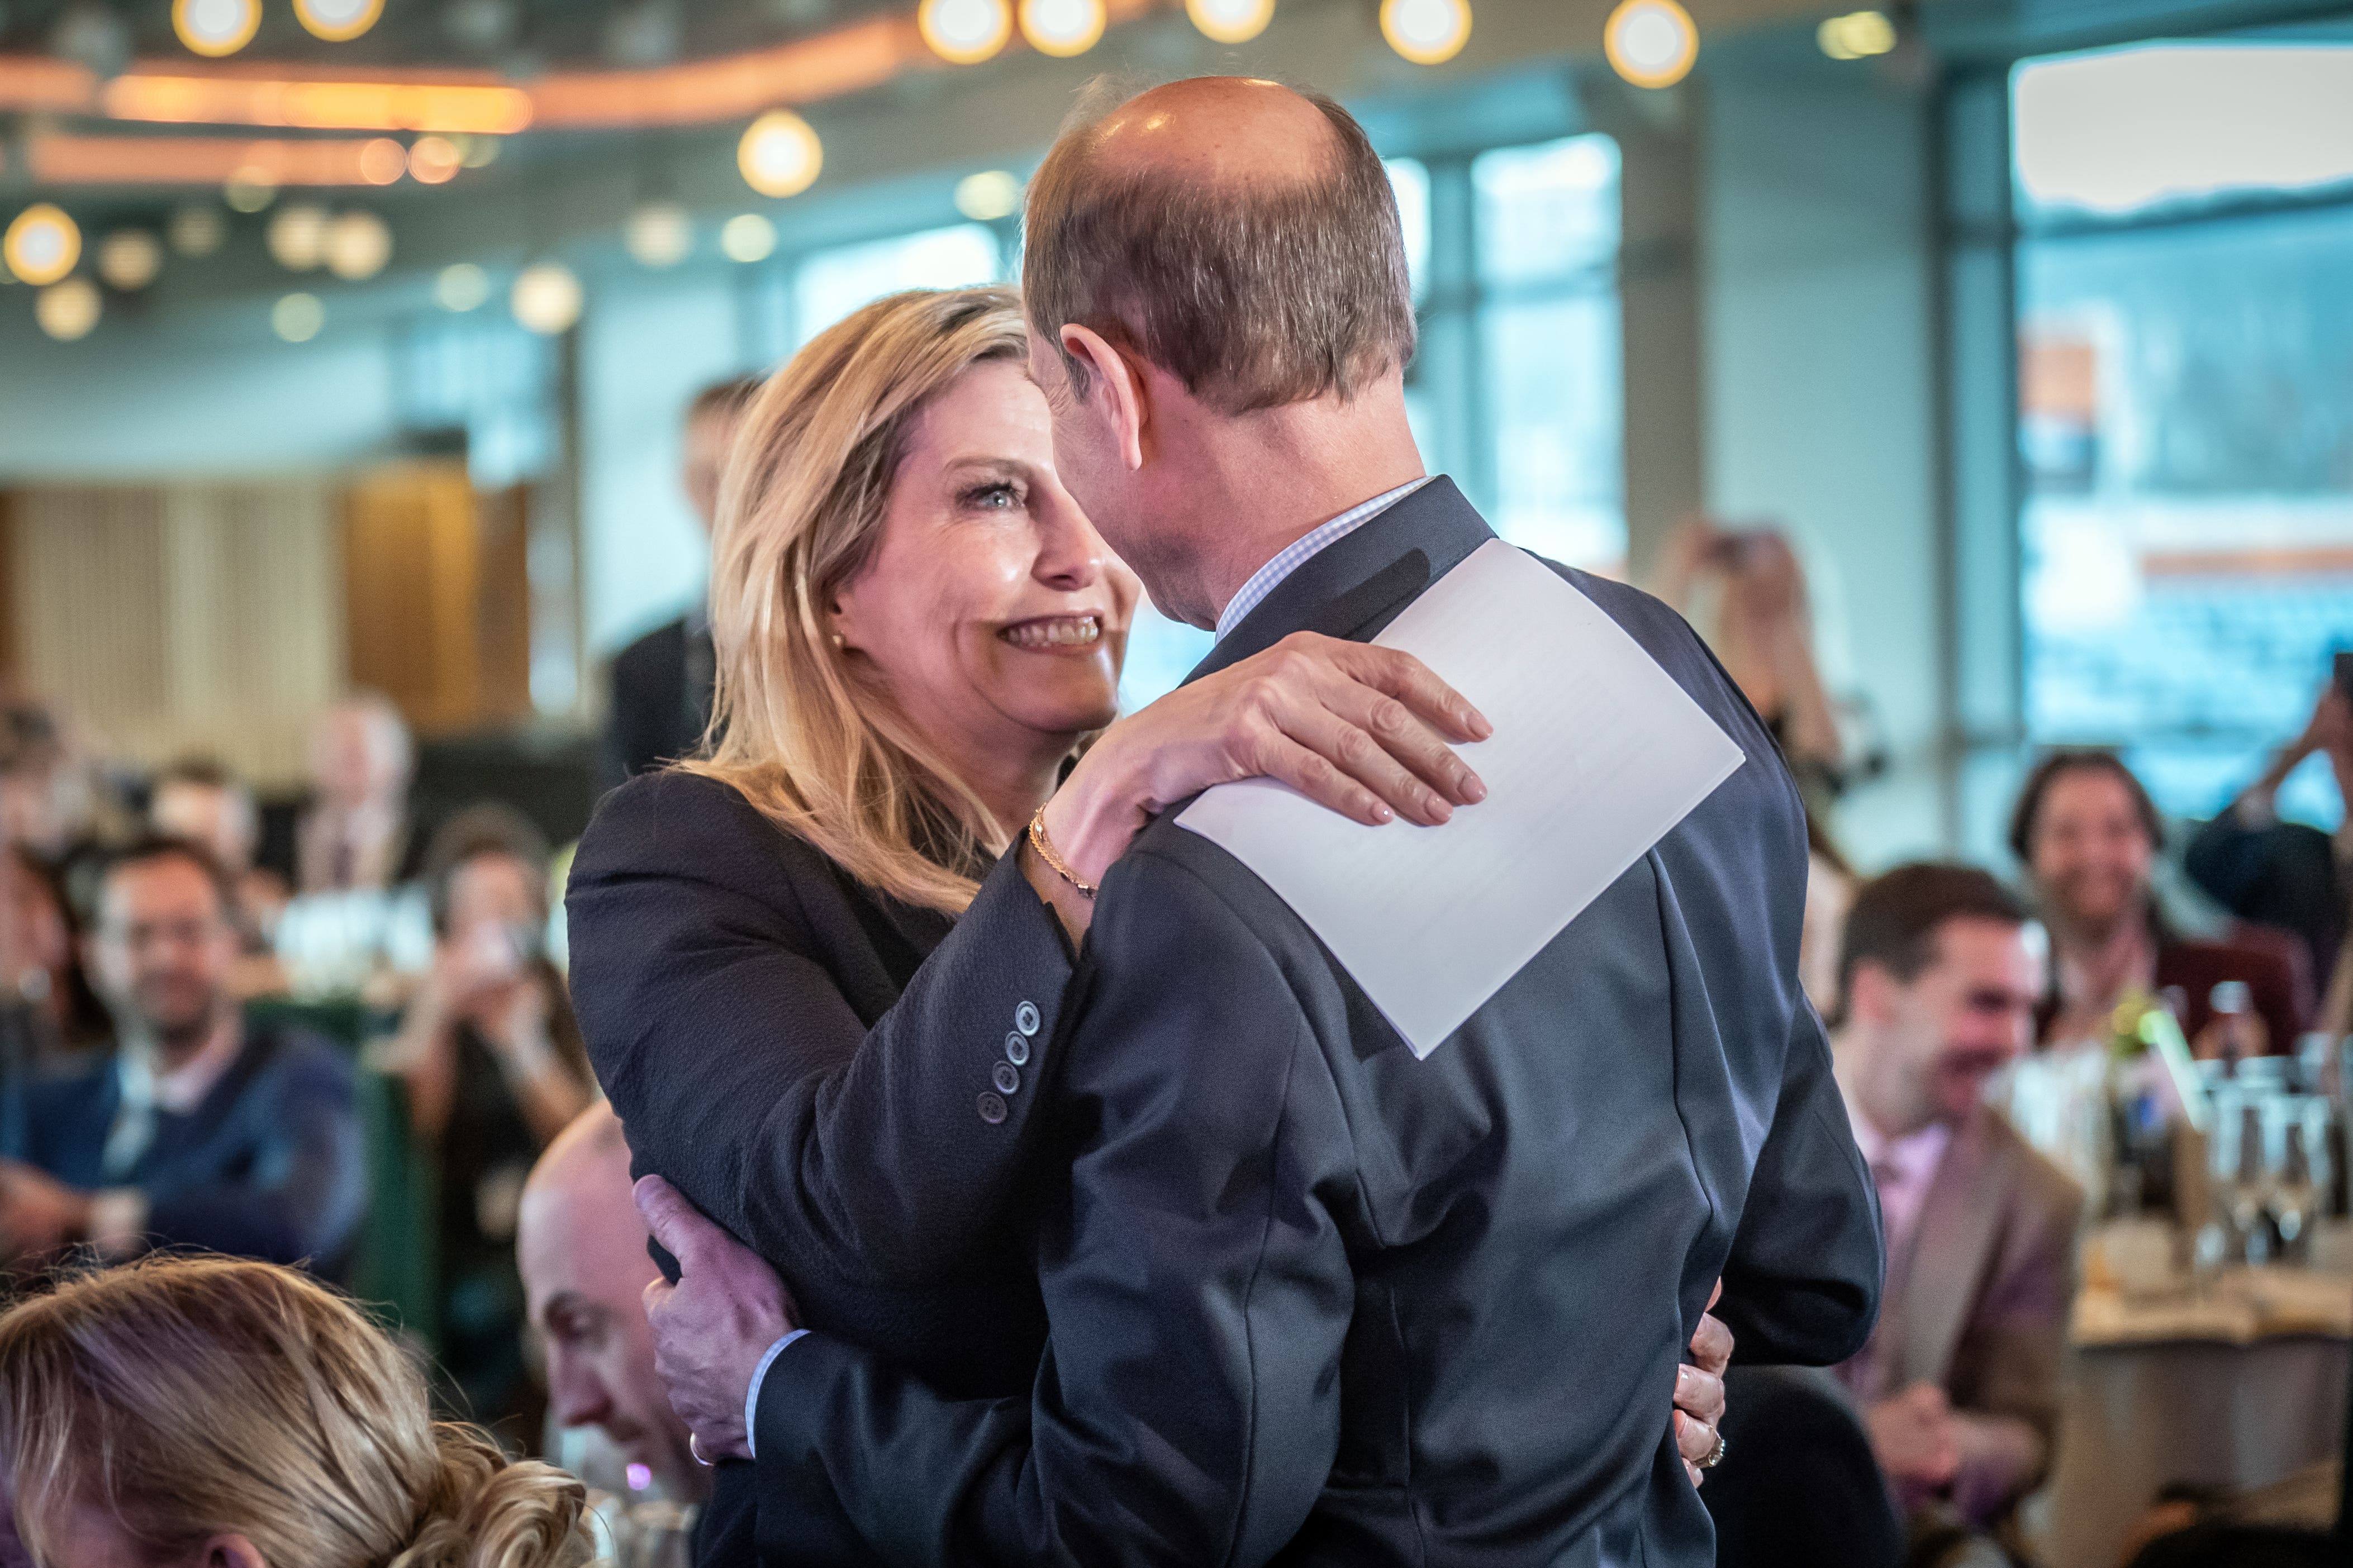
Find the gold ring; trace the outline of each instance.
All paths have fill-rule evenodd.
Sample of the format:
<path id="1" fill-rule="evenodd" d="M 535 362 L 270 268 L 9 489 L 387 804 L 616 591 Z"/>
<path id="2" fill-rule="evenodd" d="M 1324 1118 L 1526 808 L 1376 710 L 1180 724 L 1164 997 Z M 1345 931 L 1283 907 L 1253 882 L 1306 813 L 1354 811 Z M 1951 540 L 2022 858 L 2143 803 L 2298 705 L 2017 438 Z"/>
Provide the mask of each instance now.
<path id="1" fill-rule="evenodd" d="M 1703 1470 L 1712 1469 L 1722 1463 L 1725 1456 L 1727 1447 L 1725 1436 L 1718 1431 L 1713 1448 L 1707 1457 L 1699 1462 L 1697 1468 Z"/>

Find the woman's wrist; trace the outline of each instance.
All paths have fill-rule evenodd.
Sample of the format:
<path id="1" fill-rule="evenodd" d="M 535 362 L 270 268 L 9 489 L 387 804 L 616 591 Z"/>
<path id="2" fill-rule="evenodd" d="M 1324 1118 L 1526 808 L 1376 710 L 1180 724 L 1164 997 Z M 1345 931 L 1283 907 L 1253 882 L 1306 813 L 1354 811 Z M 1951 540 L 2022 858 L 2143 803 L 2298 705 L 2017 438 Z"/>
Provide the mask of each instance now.
<path id="1" fill-rule="evenodd" d="M 1148 793 L 1140 778 L 1132 777 L 1113 759 L 1092 752 L 1077 765 L 1043 808 L 1043 827 L 1055 850 L 1079 877 L 1089 884 L 1098 884 L 1147 819 Z"/>

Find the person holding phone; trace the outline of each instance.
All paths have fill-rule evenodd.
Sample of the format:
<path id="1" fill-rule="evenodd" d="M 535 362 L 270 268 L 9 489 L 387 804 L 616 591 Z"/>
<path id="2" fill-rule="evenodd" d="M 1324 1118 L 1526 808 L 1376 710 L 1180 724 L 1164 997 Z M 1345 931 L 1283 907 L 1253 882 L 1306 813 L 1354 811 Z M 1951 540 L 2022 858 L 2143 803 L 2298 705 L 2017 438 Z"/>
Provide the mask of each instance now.
<path id="1" fill-rule="evenodd" d="M 521 1358 L 523 1294 L 514 1258 L 516 1221 L 525 1179 L 539 1152 L 591 1101 L 593 1079 L 564 984 L 543 952 L 547 901 L 543 844 L 530 823 L 508 808 L 487 805 L 459 815 L 438 834 L 426 861 L 438 942 L 433 962 L 403 1016 L 399 1033 L 370 1054 L 372 1064 L 405 1086 L 411 1133 L 438 1156 L 437 1231 L 442 1359 L 477 1419 L 516 1438 L 535 1431 L 536 1394 Z"/>

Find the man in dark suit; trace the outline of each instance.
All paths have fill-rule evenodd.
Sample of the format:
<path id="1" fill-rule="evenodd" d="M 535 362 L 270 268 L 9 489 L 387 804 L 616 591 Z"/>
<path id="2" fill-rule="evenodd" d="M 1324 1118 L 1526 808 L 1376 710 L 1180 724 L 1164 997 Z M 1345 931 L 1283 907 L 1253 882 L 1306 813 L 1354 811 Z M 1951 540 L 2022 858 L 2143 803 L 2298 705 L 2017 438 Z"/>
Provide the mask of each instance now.
<path id="1" fill-rule="evenodd" d="M 1057 1028 L 1034 1037 L 1021 1017 L 970 1020 L 1009 1044 L 992 1078 L 940 1089 L 973 1098 L 976 1139 L 1007 1123 L 1008 1097 L 1030 1096 L 1055 1132 L 1031 1202 L 1050 1342 L 1030 1396 L 961 1402 L 828 1335 L 792 1336 L 781 1292 L 745 1289 L 723 1235 L 655 1204 L 655 1231 L 685 1266 L 654 1307 L 673 1393 L 707 1451 L 755 1458 L 764 1542 L 816 1514 L 841 1521 L 882 1563 L 1706 1563 L 1713 1531 L 1657 1414 L 1716 1279 L 1745 1356 L 1826 1364 L 1853 1354 L 1870 1332 L 1882 1270 L 1875 1207 L 1795 964 L 1807 854 L 1799 801 L 1764 728 L 1683 623 L 1635 590 L 1564 570 L 1726 731 L 1748 760 L 1428 1058 L 1419 1060 L 1296 915 L 1232 857 L 1164 815 L 1110 870 Z M 1033 375 L 1051 405 L 1060 476 L 1169 614 L 1219 633 L 1209 672 L 1305 630 L 1367 639 L 1493 534 L 1450 482 L 1425 477 L 1406 421 L 1402 376 L 1414 338 L 1403 248 L 1384 169 L 1358 127 L 1335 105 L 1268 83 L 1211 79 L 1156 89 L 1062 139 L 1032 184 L 1025 279 Z M 1044 819 L 1064 858 L 1092 863 L 1089 825 L 1058 821 Z"/>
<path id="2" fill-rule="evenodd" d="M 0 1254 L 28 1260 L 79 1243 L 117 1258 L 155 1245 L 188 1247 L 311 1267 L 332 1278 L 343 1268 L 366 1205 L 365 1153 L 351 1066 L 331 1045 L 289 1029 L 248 1026 L 227 982 L 239 952 L 226 873 L 194 845 L 151 839 L 117 854 L 103 875 L 88 959 L 120 1026 L 114 1055 L 69 1075 L 0 1084 L 0 1095 L 16 1100 L 0 1118 Z"/>
<path id="3" fill-rule="evenodd" d="M 700 602 L 689 613 L 652 629 L 628 645 L 612 662 L 606 745 L 608 784 L 692 752 L 700 746 L 712 708 L 715 663 L 707 608 Z M 681 483 L 707 538 L 714 526 L 721 481 L 743 408 L 761 384 L 746 376 L 703 388 L 690 404 L 684 423 Z"/>

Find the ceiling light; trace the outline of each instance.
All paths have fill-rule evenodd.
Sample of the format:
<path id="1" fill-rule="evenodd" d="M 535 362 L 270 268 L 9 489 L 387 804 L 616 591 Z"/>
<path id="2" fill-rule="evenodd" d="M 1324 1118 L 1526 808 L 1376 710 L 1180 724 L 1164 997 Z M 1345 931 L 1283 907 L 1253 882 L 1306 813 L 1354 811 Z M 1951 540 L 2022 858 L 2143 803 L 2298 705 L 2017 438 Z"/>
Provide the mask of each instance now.
<path id="1" fill-rule="evenodd" d="M 684 259 L 692 247 L 692 222 L 684 208 L 672 202 L 652 202 L 639 206 L 630 215 L 625 231 L 625 246 L 629 255 L 642 266 L 658 268 L 670 267 Z"/>
<path id="2" fill-rule="evenodd" d="M 210 58 L 226 57 L 242 49 L 253 37 L 261 19 L 261 0 L 174 0 L 172 14 L 174 29 L 184 45 L 194 53 Z"/>
<path id="3" fill-rule="evenodd" d="M 1691 16 L 1674 0 L 1622 0 L 1605 25 L 1604 48 L 1611 66 L 1622 79 L 1641 89 L 1664 89 L 1683 80 L 1694 64 L 1700 42 Z"/>
<path id="4" fill-rule="evenodd" d="M 1009 38 L 1014 23 L 1007 0 L 923 0 L 917 17 L 920 34 L 936 55 L 953 64 L 976 64 L 996 55 Z"/>
<path id="5" fill-rule="evenodd" d="M 238 170 L 224 186 L 224 200 L 233 210 L 245 214 L 258 213 L 269 205 L 276 196 L 279 182 L 273 172 L 256 165 L 248 165 Z"/>
<path id="6" fill-rule="evenodd" d="M 1408 60 L 1423 65 L 1436 65 L 1453 58 L 1466 44 L 1472 31 L 1472 14 L 1468 0 L 1384 0 L 1379 16 L 1381 30 L 1394 50 Z"/>
<path id="7" fill-rule="evenodd" d="M 1831 59 L 1844 61 L 1888 54 L 1897 46 L 1896 31 L 1889 16 L 1873 9 L 1826 18 L 1819 26 L 1816 37 L 1821 52 Z"/>
<path id="8" fill-rule="evenodd" d="M 289 270 L 302 271 L 317 268 L 323 259 L 328 216 L 322 208 L 308 204 L 297 204 L 281 208 L 272 218 L 265 233 L 267 248 L 273 258 Z"/>
<path id="9" fill-rule="evenodd" d="M 420 184 L 436 184 L 446 183 L 453 178 L 463 163 L 463 157 L 457 146 L 444 136 L 429 134 L 418 138 L 407 152 L 407 166 L 410 175 Z"/>
<path id="10" fill-rule="evenodd" d="M 348 41 L 367 32 L 379 18 L 385 0 L 294 0 L 294 10 L 302 26 L 314 36 L 330 42 Z"/>
<path id="11" fill-rule="evenodd" d="M 393 238 L 386 222 L 374 212 L 357 211 L 341 215 L 329 224 L 324 237 L 323 254 L 328 269 L 340 279 L 355 281 L 375 276 L 387 265 L 393 251 Z"/>
<path id="12" fill-rule="evenodd" d="M 107 235 L 99 247 L 97 265 L 100 275 L 108 285 L 119 290 L 132 291 L 146 287 L 159 273 L 164 258 L 163 247 L 152 232 L 142 229 L 121 229 Z"/>
<path id="13" fill-rule="evenodd" d="M 226 225 L 217 210 L 208 205 L 192 205 L 176 209 L 170 219 L 168 233 L 172 248 L 185 257 L 197 258 L 210 255 L 218 249 L 226 235 Z"/>
<path id="14" fill-rule="evenodd" d="M 316 336 L 324 324 L 323 305 L 316 296 L 306 292 L 295 292 L 282 297 L 273 306 L 270 318 L 271 328 L 277 336 L 290 343 L 304 342 Z"/>
<path id="15" fill-rule="evenodd" d="M 407 169 L 408 153 L 396 140 L 387 137 L 378 137 L 366 142 L 359 152 L 359 170 L 363 178 L 372 184 L 385 185 L 396 183 Z"/>
<path id="16" fill-rule="evenodd" d="M 1250 41 L 1264 30 L 1272 19 L 1276 0 L 1187 0 L 1186 10 L 1198 30 L 1216 43 L 1232 45 Z"/>
<path id="17" fill-rule="evenodd" d="M 437 278 L 434 293 L 437 302 L 448 310 L 463 313 L 478 308 L 487 300 L 491 292 L 490 279 L 482 268 L 471 263 L 456 263 L 444 268 Z"/>
<path id="18" fill-rule="evenodd" d="M 993 221 L 1008 216 L 1019 208 L 1022 184 L 1012 174 L 1003 171 L 986 171 L 966 176 L 955 186 L 955 202 L 959 212 L 974 221 Z"/>
<path id="19" fill-rule="evenodd" d="M 721 249 L 731 260 L 747 264 L 764 260 L 774 252 L 776 243 L 776 233 L 774 224 L 763 215 L 749 212 L 730 219 L 723 227 L 721 234 Z"/>
<path id="20" fill-rule="evenodd" d="M 526 268 L 519 275 L 511 293 L 511 305 L 516 320 L 529 331 L 543 335 L 559 335 L 571 328 L 579 319 L 584 306 L 584 292 L 576 275 L 559 262 L 542 262 Z"/>
<path id="21" fill-rule="evenodd" d="M 52 285 L 70 273 L 81 255 L 81 234 L 70 216 L 54 205 L 41 202 L 25 209 L 11 224 L 0 242 L 0 250 L 9 269 L 21 280 L 37 286 Z"/>
<path id="22" fill-rule="evenodd" d="M 1026 40 L 1040 53 L 1058 58 L 1071 58 L 1088 51 L 1100 40 L 1107 22 L 1103 0 L 1020 0 L 1019 25 Z"/>
<path id="23" fill-rule="evenodd" d="M 797 113 L 780 108 L 762 115 L 746 129 L 738 145 L 738 166 L 745 181 L 755 191 L 771 197 L 790 197 L 807 189 L 818 176 L 822 165 L 822 146 L 813 128 Z"/>
<path id="24" fill-rule="evenodd" d="M 94 284 L 85 278 L 71 278 L 43 289 L 36 300 L 36 320 L 40 328 L 48 337 L 60 342 L 75 341 L 88 334 L 99 321 L 102 307 L 100 292 Z"/>

